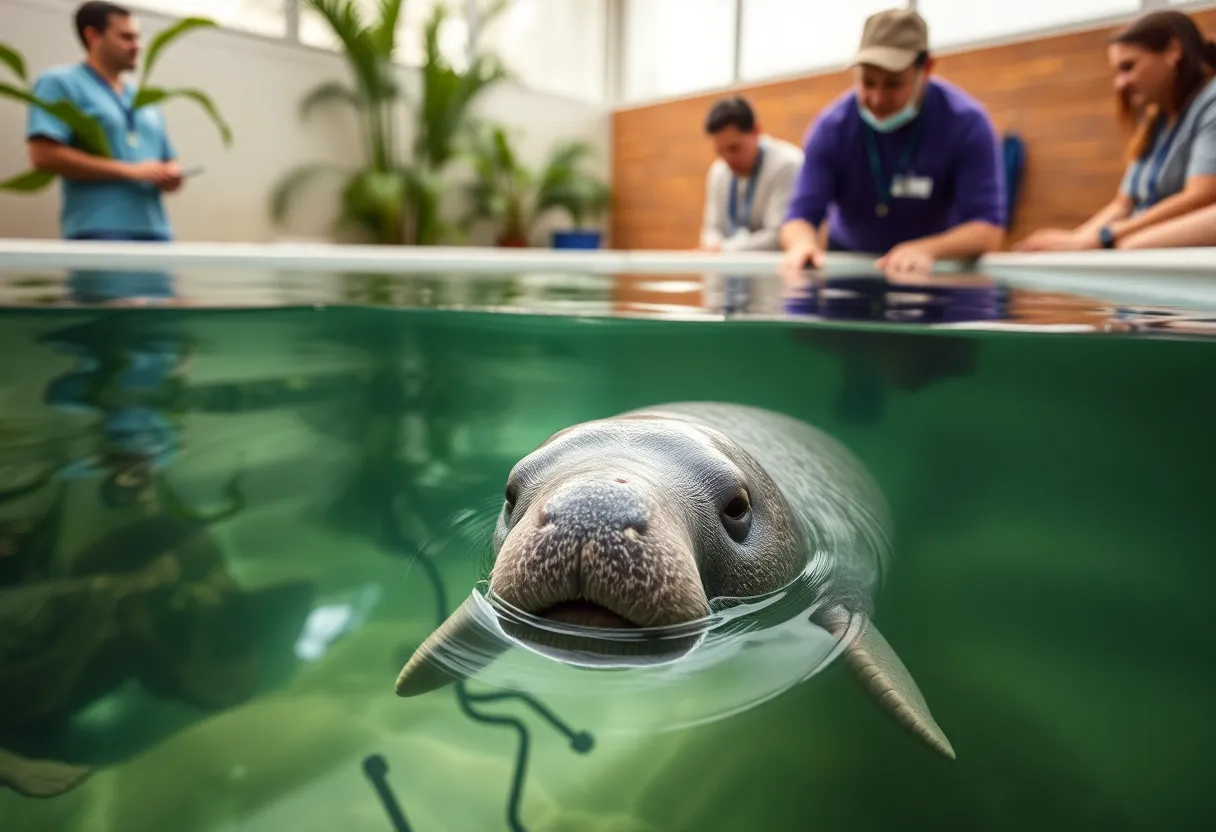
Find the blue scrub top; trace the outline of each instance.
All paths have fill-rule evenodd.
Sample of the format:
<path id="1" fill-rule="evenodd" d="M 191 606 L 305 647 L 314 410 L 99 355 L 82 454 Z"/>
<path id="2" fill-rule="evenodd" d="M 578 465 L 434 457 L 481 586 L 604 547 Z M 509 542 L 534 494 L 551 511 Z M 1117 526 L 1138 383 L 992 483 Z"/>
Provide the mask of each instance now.
<path id="1" fill-rule="evenodd" d="M 100 123 L 110 144 L 113 157 L 128 162 L 176 159 L 175 151 L 167 135 L 164 117 L 159 107 L 152 105 L 130 110 L 136 89 L 127 83 L 121 95 L 86 63 L 51 68 L 36 80 L 31 92 L 43 101 L 68 100 Z M 171 240 L 172 234 L 159 190 L 154 184 L 121 180 L 81 181 L 61 177 L 61 234 L 66 239 L 90 239 Z M 67 145 L 74 145 L 74 132 L 60 120 L 39 107 L 31 106 L 28 113 L 27 138 L 45 137 Z"/>

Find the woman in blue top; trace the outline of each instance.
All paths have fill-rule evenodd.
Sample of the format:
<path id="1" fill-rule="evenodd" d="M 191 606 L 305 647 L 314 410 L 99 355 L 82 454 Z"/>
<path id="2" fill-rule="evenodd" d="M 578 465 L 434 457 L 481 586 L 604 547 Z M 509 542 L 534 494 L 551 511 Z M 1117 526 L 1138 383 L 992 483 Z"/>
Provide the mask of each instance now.
<path id="1" fill-rule="evenodd" d="M 1206 207 L 1216 212 L 1216 67 L 1216 44 L 1206 39 L 1190 17 L 1174 10 L 1146 14 L 1115 35 L 1109 47 L 1109 58 L 1115 73 L 1115 86 L 1124 117 L 1139 124 L 1129 147 L 1129 163 L 1115 198 L 1079 227 L 1073 230 L 1039 229 L 1013 248 L 1020 251 L 1059 251 L 1156 246 L 1176 221 Z"/>

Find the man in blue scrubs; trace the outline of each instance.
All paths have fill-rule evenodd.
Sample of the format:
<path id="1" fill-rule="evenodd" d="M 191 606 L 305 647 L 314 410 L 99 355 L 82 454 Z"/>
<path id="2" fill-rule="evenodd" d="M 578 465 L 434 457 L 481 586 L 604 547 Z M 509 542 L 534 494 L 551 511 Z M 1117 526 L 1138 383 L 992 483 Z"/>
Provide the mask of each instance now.
<path id="1" fill-rule="evenodd" d="M 87 55 L 83 62 L 51 68 L 36 79 L 32 93 L 43 100 L 68 100 L 102 124 L 114 158 L 94 156 L 77 148 L 73 131 L 59 119 L 37 106 L 29 107 L 27 137 L 30 162 L 35 167 L 61 176 L 61 234 L 66 239 L 168 241 L 173 237 L 162 201 L 162 193 L 179 191 L 184 181 L 159 108 L 151 105 L 132 110 L 135 88 L 121 77 L 136 67 L 141 45 L 138 23 L 129 11 L 109 2 L 84 2 L 75 14 L 76 31 Z"/>

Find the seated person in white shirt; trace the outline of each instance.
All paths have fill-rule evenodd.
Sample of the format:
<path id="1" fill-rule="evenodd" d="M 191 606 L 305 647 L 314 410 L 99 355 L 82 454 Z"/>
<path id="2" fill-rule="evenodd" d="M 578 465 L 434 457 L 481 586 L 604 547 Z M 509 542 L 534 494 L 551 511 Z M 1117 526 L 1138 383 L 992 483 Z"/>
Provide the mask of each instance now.
<path id="1" fill-rule="evenodd" d="M 718 158 L 711 165 L 708 174 L 700 244 L 701 249 L 707 251 L 780 251 L 780 233 L 793 187 L 803 163 L 803 151 L 798 145 L 761 133 L 753 108 L 742 97 L 731 97 L 716 102 L 707 115 L 704 130 L 712 142 Z"/>

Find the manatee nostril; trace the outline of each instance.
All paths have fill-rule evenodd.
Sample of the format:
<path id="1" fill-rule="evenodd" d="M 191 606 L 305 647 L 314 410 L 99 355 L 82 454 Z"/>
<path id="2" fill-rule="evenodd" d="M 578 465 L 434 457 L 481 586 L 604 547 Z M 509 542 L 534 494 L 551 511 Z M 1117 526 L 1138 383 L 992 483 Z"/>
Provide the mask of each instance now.
<path id="1" fill-rule="evenodd" d="M 635 534 L 645 534 L 648 529 L 649 511 L 644 497 L 625 483 L 620 483 L 619 479 L 615 482 L 587 482 L 568 485 L 557 492 L 542 507 L 542 521 L 585 536 L 601 531 L 622 532 L 630 530 Z"/>

